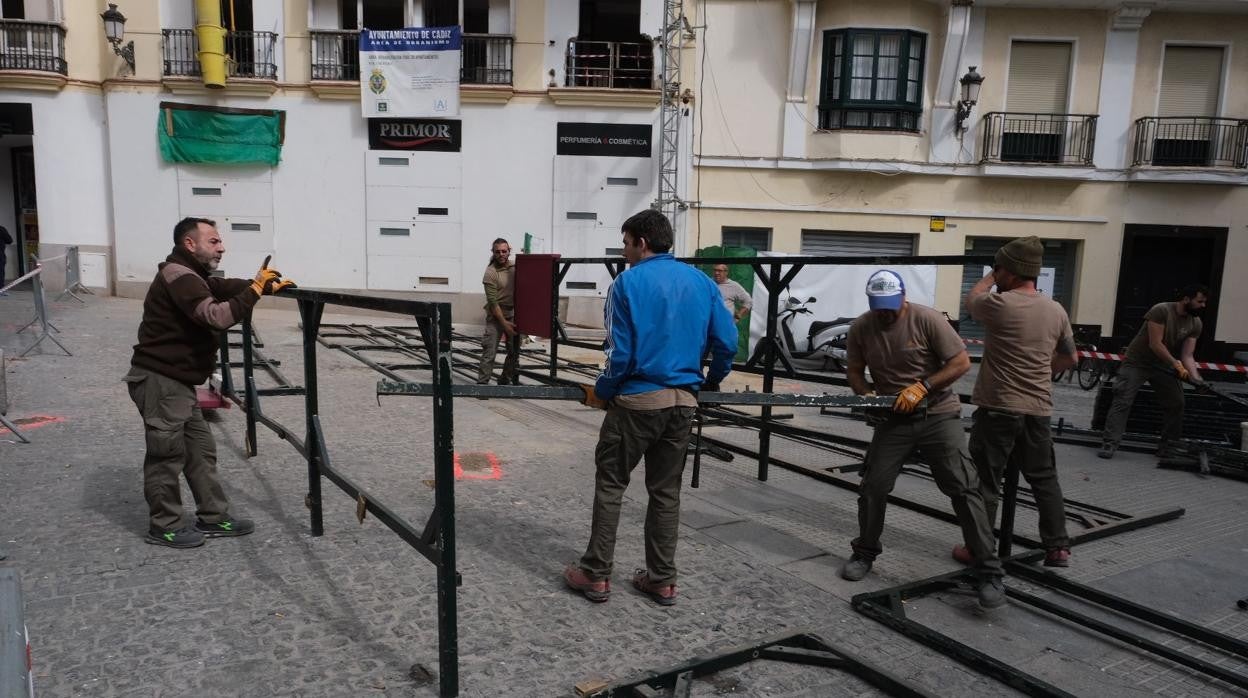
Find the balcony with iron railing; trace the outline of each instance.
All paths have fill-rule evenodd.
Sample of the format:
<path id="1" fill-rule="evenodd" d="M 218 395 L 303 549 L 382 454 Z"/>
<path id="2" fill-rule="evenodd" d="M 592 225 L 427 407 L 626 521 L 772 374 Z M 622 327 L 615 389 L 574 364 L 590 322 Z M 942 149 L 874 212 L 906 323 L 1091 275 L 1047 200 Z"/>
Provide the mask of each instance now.
<path id="1" fill-rule="evenodd" d="M 0 21 L 0 71 L 28 71 L 54 73 L 63 76 L 67 76 L 67 64 L 65 56 L 65 28 L 58 24 L 43 22 L 7 19 Z"/>
<path id="2" fill-rule="evenodd" d="M 981 161 L 985 163 L 1092 166 L 1098 115 L 989 112 L 983 116 L 983 125 Z"/>
<path id="3" fill-rule="evenodd" d="M 466 34 L 462 36 L 460 82 L 466 85 L 511 85 L 513 80 L 513 52 L 514 38 L 510 35 L 480 34 Z M 312 43 L 311 66 L 311 80 L 316 81 L 343 81 L 358 82 L 360 76 L 359 53 L 359 32 L 355 30 L 325 30 L 315 29 L 309 31 Z"/>
<path id="4" fill-rule="evenodd" d="M 1209 117 L 1143 117 L 1135 121 L 1133 166 L 1183 167 L 1192 168 L 1248 168 L 1248 119 L 1240 119 Z"/>
<path id="5" fill-rule="evenodd" d="M 274 81 L 278 78 L 275 57 L 277 41 L 277 33 L 258 31 L 230 31 L 224 36 L 229 78 L 247 78 Z M 162 29 L 164 73 L 165 77 L 196 77 L 202 74 L 198 56 L 198 41 L 194 29 Z"/>
<path id="6" fill-rule="evenodd" d="M 648 43 L 635 43 L 570 39 L 567 46 L 566 61 L 566 86 L 614 89 L 633 89 L 650 90 L 655 89 L 653 46 Z"/>

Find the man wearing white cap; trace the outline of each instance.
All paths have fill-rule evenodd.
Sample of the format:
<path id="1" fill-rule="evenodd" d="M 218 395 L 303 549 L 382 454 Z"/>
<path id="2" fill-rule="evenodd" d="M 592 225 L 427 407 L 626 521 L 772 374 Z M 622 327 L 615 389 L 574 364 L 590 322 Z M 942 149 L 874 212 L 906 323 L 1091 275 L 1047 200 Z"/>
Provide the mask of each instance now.
<path id="1" fill-rule="evenodd" d="M 849 331 L 847 345 L 849 385 L 856 394 L 898 394 L 890 411 L 874 417 L 874 434 L 862 472 L 858 503 L 859 535 L 851 544 L 854 553 L 842 570 L 842 577 L 853 582 L 865 578 L 882 549 L 881 541 L 887 498 L 905 461 L 917 450 L 928 464 L 939 489 L 950 498 L 967 543 L 973 551 L 980 607 L 996 608 L 1006 604 L 1001 563 L 995 554 L 993 535 L 974 466 L 964 448 L 960 401 L 949 387 L 971 369 L 964 343 L 941 313 L 932 308 L 907 302 L 903 279 L 891 270 L 881 270 L 872 275 L 865 286 L 870 310 L 854 320 Z M 869 367 L 873 386 L 864 376 Z"/>

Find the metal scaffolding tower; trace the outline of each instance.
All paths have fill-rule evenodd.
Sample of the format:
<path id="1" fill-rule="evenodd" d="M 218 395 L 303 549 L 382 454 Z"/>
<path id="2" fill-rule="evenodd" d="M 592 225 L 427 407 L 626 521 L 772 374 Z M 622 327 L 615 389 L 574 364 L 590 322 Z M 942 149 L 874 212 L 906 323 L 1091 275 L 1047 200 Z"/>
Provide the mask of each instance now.
<path id="1" fill-rule="evenodd" d="M 676 213 L 687 208 L 687 203 L 680 199 L 678 187 L 680 118 L 681 106 L 681 54 L 683 47 L 684 29 L 688 24 L 684 14 L 683 0 L 664 0 L 664 20 L 661 37 L 661 118 L 659 160 L 659 180 L 658 197 L 652 206 L 667 216 L 674 229 L 678 229 Z"/>

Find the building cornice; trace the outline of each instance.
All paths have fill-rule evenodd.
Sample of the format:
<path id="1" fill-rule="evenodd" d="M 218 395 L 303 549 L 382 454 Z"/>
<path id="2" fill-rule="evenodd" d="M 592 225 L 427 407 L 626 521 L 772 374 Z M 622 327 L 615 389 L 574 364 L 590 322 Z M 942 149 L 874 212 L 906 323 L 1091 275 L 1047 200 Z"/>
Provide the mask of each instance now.
<path id="1" fill-rule="evenodd" d="M 1146 182 L 1248 185 L 1248 170 L 1225 168 L 1164 168 L 1144 167 L 1124 169 L 1106 169 L 1080 166 L 1036 165 L 1015 165 L 991 163 L 959 164 L 930 163 L 913 161 L 860 159 L 810 159 L 695 156 L 693 162 L 694 168 L 829 172 L 869 172 L 888 175 L 907 174 L 922 176 L 1012 178 L 1102 182 Z"/>
<path id="2" fill-rule="evenodd" d="M 276 93 L 279 87 L 277 81 L 271 80 L 236 78 L 228 78 L 224 88 L 218 89 L 210 89 L 204 86 L 202 80 L 196 77 L 164 77 L 162 81 L 163 86 L 172 93 L 178 95 L 207 95 L 253 97 L 268 97 Z"/>
<path id="3" fill-rule="evenodd" d="M 590 106 L 636 108 L 653 108 L 659 105 L 661 93 L 657 90 L 592 88 L 576 87 L 550 87 L 547 93 L 549 97 L 556 105 L 585 107 Z"/>
<path id="4" fill-rule="evenodd" d="M 1111 29 L 1123 31 L 1138 31 L 1147 17 L 1151 14 L 1153 7 L 1152 3 L 1128 3 L 1121 6 L 1111 14 Z"/>
<path id="5" fill-rule="evenodd" d="M 2 70 L 0 74 L 0 89 L 20 89 L 42 91 L 61 91 L 69 81 L 67 77 L 58 73 L 39 71 L 11 70 Z"/>

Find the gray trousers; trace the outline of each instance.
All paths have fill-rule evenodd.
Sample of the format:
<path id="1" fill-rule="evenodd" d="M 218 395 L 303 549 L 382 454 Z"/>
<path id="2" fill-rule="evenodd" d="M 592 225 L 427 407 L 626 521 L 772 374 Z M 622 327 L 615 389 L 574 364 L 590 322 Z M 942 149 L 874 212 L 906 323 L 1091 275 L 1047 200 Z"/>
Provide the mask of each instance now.
<path id="1" fill-rule="evenodd" d="M 649 496 L 644 529 L 646 566 L 652 582 L 658 585 L 675 584 L 677 575 L 675 557 L 678 535 L 681 483 L 695 408 L 676 407 L 659 410 L 630 410 L 612 405 L 604 418 L 595 454 L 596 467 L 595 492 L 590 540 L 579 564 L 588 577 L 595 580 L 609 579 L 613 568 L 613 557 L 622 500 L 634 468 L 644 457 L 646 486 Z"/>
<path id="2" fill-rule="evenodd" d="M 488 315 L 483 333 L 481 357 L 479 361 L 477 383 L 487 384 L 492 374 L 499 341 L 505 338 L 506 354 L 499 385 L 513 384 L 518 378 L 518 367 L 520 344 L 519 333 L 507 339 L 503 328 L 492 315 Z M 504 315 L 509 322 L 514 320 L 513 311 L 504 309 Z"/>
<path id="3" fill-rule="evenodd" d="M 1131 363 L 1123 363 L 1114 380 L 1112 404 L 1107 414 L 1103 432 L 1103 440 L 1106 445 L 1117 447 L 1125 431 L 1130 409 L 1139 390 L 1145 382 L 1150 383 L 1162 412 L 1163 424 L 1159 451 L 1164 451 L 1167 445 L 1181 440 L 1184 403 L 1184 393 L 1182 385 L 1178 377 L 1160 369 L 1141 366 Z"/>
<path id="4" fill-rule="evenodd" d="M 215 523 L 228 519 L 229 503 L 218 478 L 215 442 L 198 406 L 194 388 L 160 374 L 133 366 L 123 379 L 144 422 L 146 449 L 144 464 L 144 493 L 148 504 L 151 528 L 165 531 L 180 528 L 183 513 L 179 475 L 185 476 L 197 506 L 197 516 L 206 523 Z"/>
<path id="5" fill-rule="evenodd" d="M 1046 549 L 1070 547 L 1065 522 L 1064 500 L 1055 465 L 1049 416 L 1024 415 L 980 407 L 974 412 L 969 449 L 978 471 L 980 486 L 990 523 L 995 523 L 1004 473 L 1009 464 L 1016 463 L 1021 474 L 1031 489 L 1038 508 L 1040 538 Z"/>
<path id="6" fill-rule="evenodd" d="M 1002 565 L 996 554 L 991 518 L 987 514 L 975 468 L 964 448 L 965 438 L 958 413 L 920 418 L 893 417 L 876 426 L 864 466 L 858 502 L 859 536 L 851 544 L 854 554 L 871 561 L 882 552 L 881 537 L 884 525 L 887 499 L 905 461 L 917 451 L 929 465 L 939 490 L 950 498 L 965 540 L 975 559 L 975 569 L 982 576 L 1002 576 Z"/>

